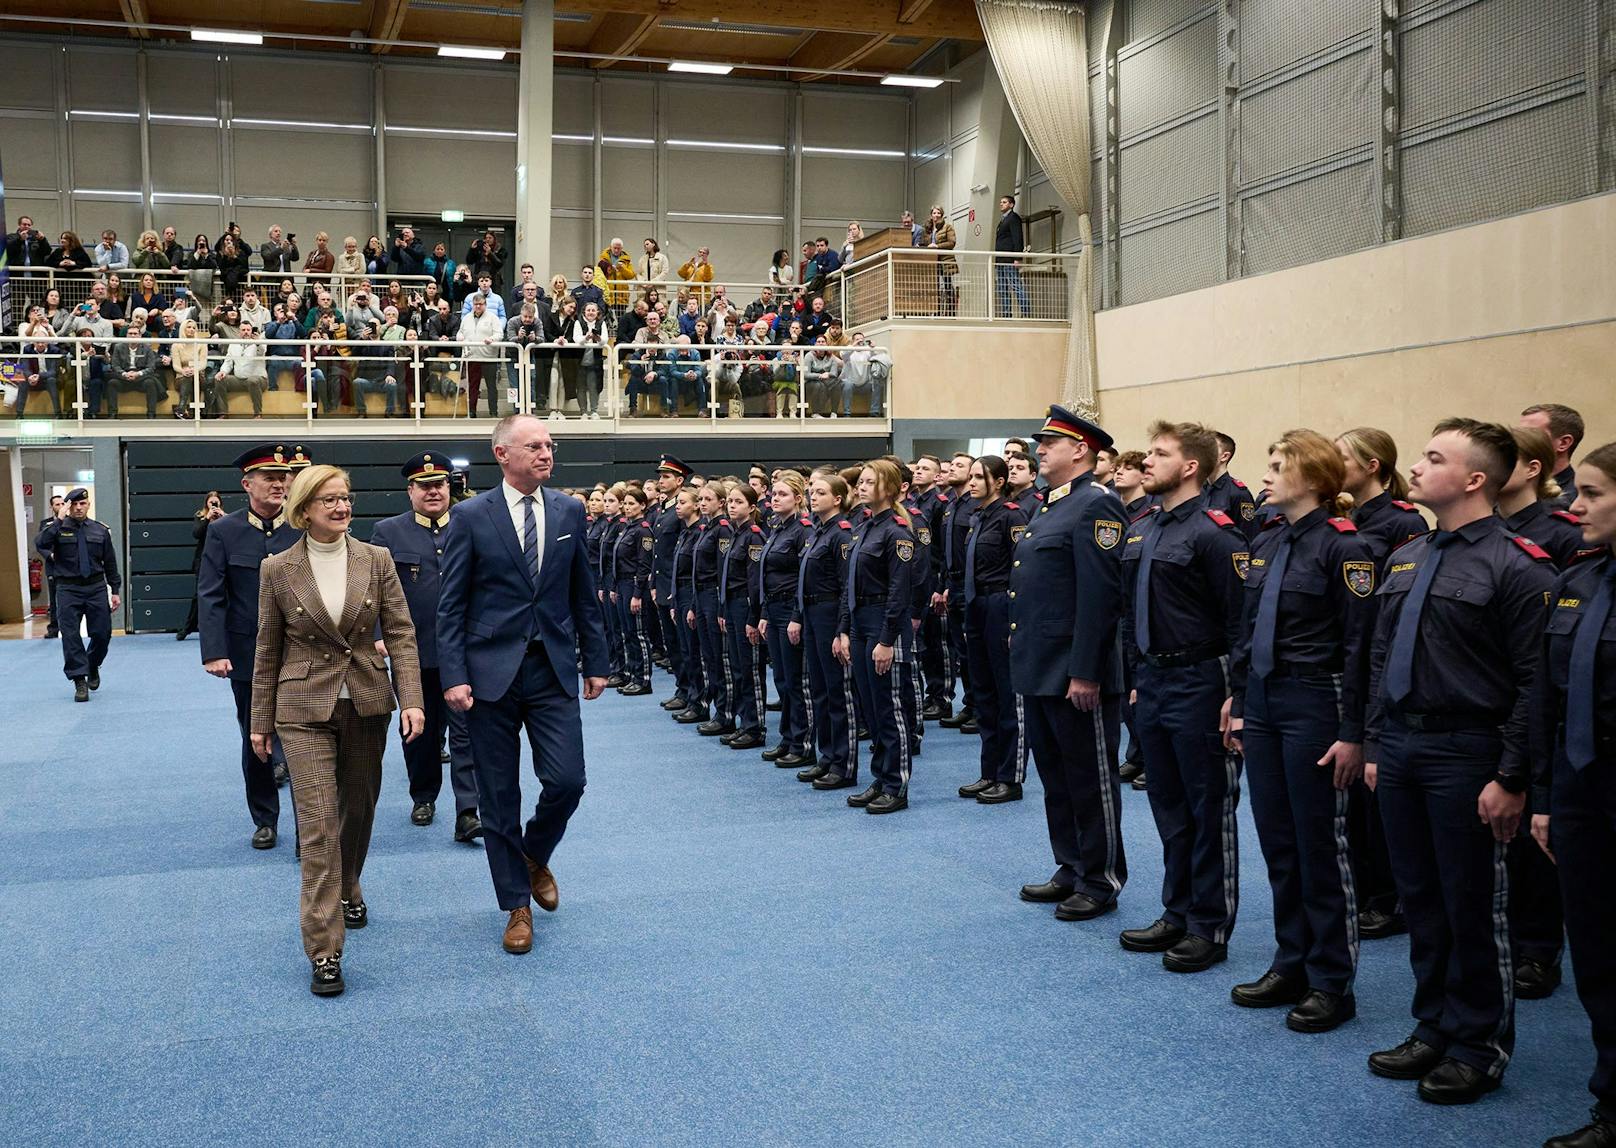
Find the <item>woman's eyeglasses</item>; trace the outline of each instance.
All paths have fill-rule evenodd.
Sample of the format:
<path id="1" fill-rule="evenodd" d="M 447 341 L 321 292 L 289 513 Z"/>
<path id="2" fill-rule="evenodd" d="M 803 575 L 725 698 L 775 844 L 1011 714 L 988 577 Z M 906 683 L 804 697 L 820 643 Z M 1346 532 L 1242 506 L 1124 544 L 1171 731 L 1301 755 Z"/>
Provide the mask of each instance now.
<path id="1" fill-rule="evenodd" d="M 319 496 L 316 500 L 324 509 L 329 510 L 335 509 L 339 505 L 352 506 L 354 500 L 352 495 L 348 494 L 338 495 Z"/>

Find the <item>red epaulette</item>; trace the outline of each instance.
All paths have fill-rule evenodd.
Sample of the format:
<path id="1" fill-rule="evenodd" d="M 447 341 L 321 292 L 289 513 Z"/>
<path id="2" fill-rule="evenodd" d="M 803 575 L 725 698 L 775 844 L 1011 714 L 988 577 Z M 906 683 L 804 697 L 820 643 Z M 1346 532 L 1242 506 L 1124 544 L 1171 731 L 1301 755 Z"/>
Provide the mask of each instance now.
<path id="1" fill-rule="evenodd" d="M 1567 510 L 1557 509 L 1550 512 L 1551 517 L 1555 517 L 1569 522 L 1575 525 L 1581 525 L 1581 521 L 1578 517 Z"/>
<path id="2" fill-rule="evenodd" d="M 861 510 L 863 517 L 867 519 L 873 517 L 873 512 L 867 507 L 862 507 Z"/>
<path id="3" fill-rule="evenodd" d="M 1348 519 L 1344 517 L 1334 517 L 1327 519 L 1328 524 L 1340 533 L 1353 533 L 1357 532 L 1356 526 Z"/>
<path id="4" fill-rule="evenodd" d="M 807 517 L 800 518 L 800 523 L 805 526 L 811 526 L 812 522 L 811 518 Z"/>
<path id="5" fill-rule="evenodd" d="M 1411 535 L 1393 546 L 1392 551 L 1394 553 L 1409 544 L 1422 538 L 1428 537 L 1428 533 Z"/>
<path id="6" fill-rule="evenodd" d="M 751 532 L 760 534 L 762 533 L 760 525 L 754 523 L 751 527 Z"/>
<path id="7" fill-rule="evenodd" d="M 1150 504 L 1130 519 L 1130 525 L 1139 521 L 1149 515 L 1160 511 L 1160 504 Z"/>
<path id="8" fill-rule="evenodd" d="M 1014 501 L 1008 501 L 1005 505 L 1007 509 L 1018 510 L 1020 509 L 1019 504 Z"/>
<path id="9" fill-rule="evenodd" d="M 1035 500 L 1039 502 L 1046 502 L 1046 495 L 1044 491 L 1040 490 L 1035 490 L 1033 493 Z"/>
<path id="10" fill-rule="evenodd" d="M 1248 490 L 1249 488 L 1242 481 L 1231 476 L 1231 482 L 1237 487 L 1243 490 Z"/>
<path id="11" fill-rule="evenodd" d="M 1262 523 L 1260 530 L 1265 531 L 1277 526 L 1288 525 L 1282 514 L 1275 514 Z"/>
<path id="12" fill-rule="evenodd" d="M 1400 509 L 1407 511 L 1418 511 L 1415 505 L 1406 501 L 1393 499 L 1391 504 Z"/>
<path id="13" fill-rule="evenodd" d="M 731 525 L 727 518 L 721 518 L 718 523 L 719 526 L 729 526 Z"/>
<path id="14" fill-rule="evenodd" d="M 1607 547 L 1602 546 L 1586 549 L 1580 549 L 1575 552 L 1571 560 L 1571 566 L 1592 558 L 1601 557 L 1607 553 Z"/>
<path id="15" fill-rule="evenodd" d="M 1546 561 L 1551 561 L 1550 555 L 1533 541 L 1523 536 L 1511 536 L 1512 541 L 1527 554 L 1535 559 Z"/>
<path id="16" fill-rule="evenodd" d="M 838 520 L 838 525 L 841 529 L 848 530 L 852 530 L 851 524 L 847 519 Z"/>
<path id="17" fill-rule="evenodd" d="M 945 491 L 940 491 L 938 494 L 939 501 L 946 502 L 949 500 L 949 494 Z"/>
<path id="18" fill-rule="evenodd" d="M 707 529 L 708 525 L 707 523 L 698 523 L 697 526 L 698 529 L 704 531 Z"/>
<path id="19" fill-rule="evenodd" d="M 1205 515 L 1215 523 L 1221 527 L 1226 527 L 1234 525 L 1233 519 L 1223 511 L 1215 509 L 1209 508 L 1204 511 Z"/>

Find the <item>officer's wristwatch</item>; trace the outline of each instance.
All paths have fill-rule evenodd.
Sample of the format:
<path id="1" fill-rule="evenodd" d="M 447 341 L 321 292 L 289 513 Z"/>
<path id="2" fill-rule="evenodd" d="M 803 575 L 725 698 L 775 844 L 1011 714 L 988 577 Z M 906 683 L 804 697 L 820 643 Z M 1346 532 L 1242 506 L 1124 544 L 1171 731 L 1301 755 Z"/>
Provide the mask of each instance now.
<path id="1" fill-rule="evenodd" d="M 1518 775 L 1508 776 L 1501 774 L 1494 775 L 1496 783 L 1504 790 L 1513 795 L 1519 795 L 1525 793 L 1530 786 L 1530 778 Z"/>

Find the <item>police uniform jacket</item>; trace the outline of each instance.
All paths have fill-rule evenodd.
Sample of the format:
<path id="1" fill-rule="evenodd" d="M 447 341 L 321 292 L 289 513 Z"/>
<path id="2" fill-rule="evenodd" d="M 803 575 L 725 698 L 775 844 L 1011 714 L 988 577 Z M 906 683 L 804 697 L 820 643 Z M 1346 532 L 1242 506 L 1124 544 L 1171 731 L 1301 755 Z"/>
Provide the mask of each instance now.
<path id="1" fill-rule="evenodd" d="M 1011 680 L 1016 693 L 1037 696 L 1065 696 L 1071 679 L 1096 682 L 1104 694 L 1115 695 L 1123 686 L 1117 653 L 1117 632 L 1123 609 L 1121 556 L 1126 529 L 1120 502 L 1111 490 L 1095 482 L 1091 470 L 1048 492 L 1044 503 L 1029 519 L 1012 556 L 1009 582 Z"/>
<path id="2" fill-rule="evenodd" d="M 232 663 L 231 680 L 252 682 L 255 641 L 258 628 L 259 568 L 266 557 L 286 551 L 303 536 L 286 522 L 283 515 L 269 522 L 258 517 L 248 507 L 219 518 L 208 528 L 197 578 L 198 622 L 203 663 L 227 657 Z"/>
<path id="3" fill-rule="evenodd" d="M 37 534 L 34 547 L 45 559 L 55 579 L 75 585 L 94 586 L 104 580 L 113 593 L 121 593 L 122 583 L 111 531 L 105 524 L 87 517 L 81 521 L 67 516 L 48 521 Z"/>
<path id="4" fill-rule="evenodd" d="M 1545 615 L 1555 576 L 1549 555 L 1530 540 L 1509 534 L 1496 516 L 1488 516 L 1441 537 L 1448 542 L 1424 604 L 1414 652 L 1411 693 L 1398 705 L 1399 714 L 1498 726 L 1504 741 L 1499 774 L 1521 790 L 1528 782 L 1528 712 L 1541 649 Z M 1365 760 L 1377 761 L 1379 733 L 1391 714 L 1382 684 L 1388 657 L 1406 601 L 1423 563 L 1429 561 L 1439 536 L 1434 533 L 1416 538 L 1394 552 L 1377 595 L 1378 614 L 1371 651 L 1370 696 L 1365 741 Z"/>
<path id="5" fill-rule="evenodd" d="M 603 516 L 606 524 L 601 534 L 599 561 L 595 571 L 597 588 L 609 592 L 617 581 L 616 568 L 617 542 L 623 528 L 625 520 L 620 516 Z"/>
<path id="6" fill-rule="evenodd" d="M 753 583 L 750 594 L 754 607 L 752 622 L 754 626 L 762 617 L 765 605 L 770 602 L 794 599 L 804 550 L 811 536 L 813 521 L 808 515 L 773 516 L 772 529 L 768 530 L 761 552 L 751 566 Z"/>
<path id="7" fill-rule="evenodd" d="M 732 524 L 728 519 L 721 521 L 719 532 L 719 600 L 726 603 L 751 594 L 751 565 L 760 558 L 765 539 L 762 528 L 756 521 Z M 755 617 L 757 607 L 753 602 L 748 617 Z"/>
<path id="8" fill-rule="evenodd" d="M 1549 813 L 1553 773 L 1560 753 L 1574 644 L 1601 584 L 1612 571 L 1613 559 L 1607 549 L 1599 548 L 1560 575 L 1555 585 L 1542 644 L 1540 671 L 1535 680 L 1535 696 L 1531 711 L 1532 759 L 1534 775 L 1532 809 L 1538 813 Z M 1593 713 L 1595 744 L 1603 758 L 1616 748 L 1616 610 L 1612 610 L 1605 620 L 1594 661 Z"/>
<path id="9" fill-rule="evenodd" d="M 939 572 L 938 584 L 957 594 L 963 592 L 963 582 L 965 551 L 971 515 L 975 508 L 975 500 L 967 494 L 961 493 L 946 502 L 942 523 L 943 568 Z"/>
<path id="10" fill-rule="evenodd" d="M 1331 517 L 1320 507 L 1293 524 L 1276 517 L 1254 542 L 1244 589 L 1242 632 L 1231 659 L 1233 689 L 1232 716 L 1242 717 L 1253 638 L 1263 595 L 1277 555 L 1288 538 L 1290 545 L 1283 570 L 1273 634 L 1274 675 L 1305 677 L 1339 675 L 1337 741 L 1361 743 L 1367 699 L 1370 641 L 1374 625 L 1377 570 L 1372 549 L 1346 518 Z"/>
<path id="11" fill-rule="evenodd" d="M 670 602 L 674 591 L 674 552 L 685 525 L 679 518 L 676 506 L 677 499 L 671 499 L 660 508 L 651 512 L 650 519 L 653 538 L 652 567 L 652 583 L 661 601 Z"/>
<path id="12" fill-rule="evenodd" d="M 917 542 L 911 580 L 911 619 L 917 621 L 922 618 L 929 608 L 930 596 L 934 588 L 934 570 L 931 559 L 932 553 L 928 540 L 932 537 L 917 504 L 912 500 L 907 500 L 904 506 Z"/>
<path id="13" fill-rule="evenodd" d="M 703 516 L 694 523 L 695 538 L 692 547 L 692 587 L 697 591 L 715 589 L 718 585 L 720 549 L 720 532 L 729 526 L 727 518 Z"/>
<path id="14" fill-rule="evenodd" d="M 901 638 L 910 633 L 913 592 L 912 580 L 917 543 L 909 526 L 890 507 L 861 521 L 855 520 L 846 586 L 843 592 L 839 633 L 850 635 L 854 612 L 860 607 L 879 604 L 884 608 L 877 638 L 877 644 L 897 646 Z"/>
<path id="15" fill-rule="evenodd" d="M 847 561 L 850 555 L 853 532 L 850 519 L 839 514 L 821 521 L 814 521 L 805 537 L 797 581 L 797 597 L 792 621 L 802 624 L 807 607 L 829 601 L 838 603 L 842 601 Z"/>
<path id="16" fill-rule="evenodd" d="M 1001 497 L 986 507 L 978 506 L 971 516 L 971 523 L 967 533 L 967 572 L 970 576 L 970 588 L 976 596 L 1008 591 L 1012 569 L 1012 554 L 1026 529 L 1029 513 L 1017 501 Z"/>
<path id="17" fill-rule="evenodd" d="M 1582 554 L 1597 549 L 1584 546 L 1580 520 L 1567 510 L 1552 508 L 1543 502 L 1533 502 L 1520 512 L 1503 519 L 1505 529 L 1513 534 L 1529 538 L 1548 552 L 1557 569 L 1564 570 Z"/>
<path id="18" fill-rule="evenodd" d="M 1122 557 L 1125 593 L 1124 650 L 1129 659 L 1166 658 L 1183 665 L 1230 652 L 1241 635 L 1242 589 L 1249 559 L 1248 543 L 1229 514 L 1208 507 L 1203 493 L 1169 510 L 1161 509 L 1134 522 L 1128 530 Z M 1138 634 L 1135 615 L 1142 554 L 1148 537 L 1157 535 L 1150 570 L 1150 635 Z M 1149 657 L 1142 654 L 1146 637 L 1149 642 Z"/>
<path id="19" fill-rule="evenodd" d="M 673 586 L 669 593 L 676 594 L 680 586 L 693 590 L 693 566 L 694 546 L 698 535 L 694 522 L 683 523 L 675 541 L 673 556 Z"/>
<path id="20" fill-rule="evenodd" d="M 1127 521 L 1130 525 L 1138 520 L 1141 516 L 1150 512 L 1158 506 L 1158 502 L 1154 496 L 1141 494 L 1131 501 L 1124 503 L 1124 510 Z"/>
<path id="21" fill-rule="evenodd" d="M 1395 499 L 1385 490 L 1354 510 L 1352 517 L 1360 537 L 1371 546 L 1375 559 L 1383 574 L 1390 553 L 1410 540 L 1428 532 L 1429 527 L 1426 520 L 1412 503 Z"/>
<path id="22" fill-rule="evenodd" d="M 623 521 L 617 536 L 614 557 L 614 585 L 626 581 L 633 583 L 632 596 L 647 597 L 651 586 L 654 539 L 649 522 L 643 518 Z"/>
<path id="23" fill-rule="evenodd" d="M 1258 528 L 1255 499 L 1246 485 L 1226 472 L 1207 485 L 1206 492 L 1206 504 L 1208 508 L 1222 511 L 1234 521 L 1237 527 L 1248 539 L 1254 536 Z"/>
<path id="24" fill-rule="evenodd" d="M 452 507 L 436 519 L 411 511 L 376 522 L 370 544 L 385 548 L 392 556 L 416 632 L 419 663 L 424 668 L 437 669 L 436 621 L 441 590 L 441 562 L 453 522 Z"/>
<path id="25" fill-rule="evenodd" d="M 607 516 L 603 515 L 586 515 L 585 546 L 586 555 L 590 568 L 596 572 L 598 581 L 601 568 L 601 556 L 602 542 L 608 523 Z"/>

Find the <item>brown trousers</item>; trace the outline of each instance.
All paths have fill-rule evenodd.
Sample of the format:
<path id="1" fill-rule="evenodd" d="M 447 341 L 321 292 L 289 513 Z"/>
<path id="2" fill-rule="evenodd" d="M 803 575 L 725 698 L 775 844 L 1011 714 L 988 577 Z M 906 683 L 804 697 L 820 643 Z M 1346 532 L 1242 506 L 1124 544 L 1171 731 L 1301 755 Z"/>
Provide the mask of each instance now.
<path id="1" fill-rule="evenodd" d="M 301 883 L 300 916 L 305 952 L 311 958 L 341 955 L 345 937 L 341 901 L 362 902 L 360 876 L 368 850 L 381 782 L 381 763 L 386 744 L 391 715 L 357 716 L 349 699 L 338 699 L 331 718 L 320 723 L 278 725 L 277 730 L 290 770 L 301 846 Z"/>

